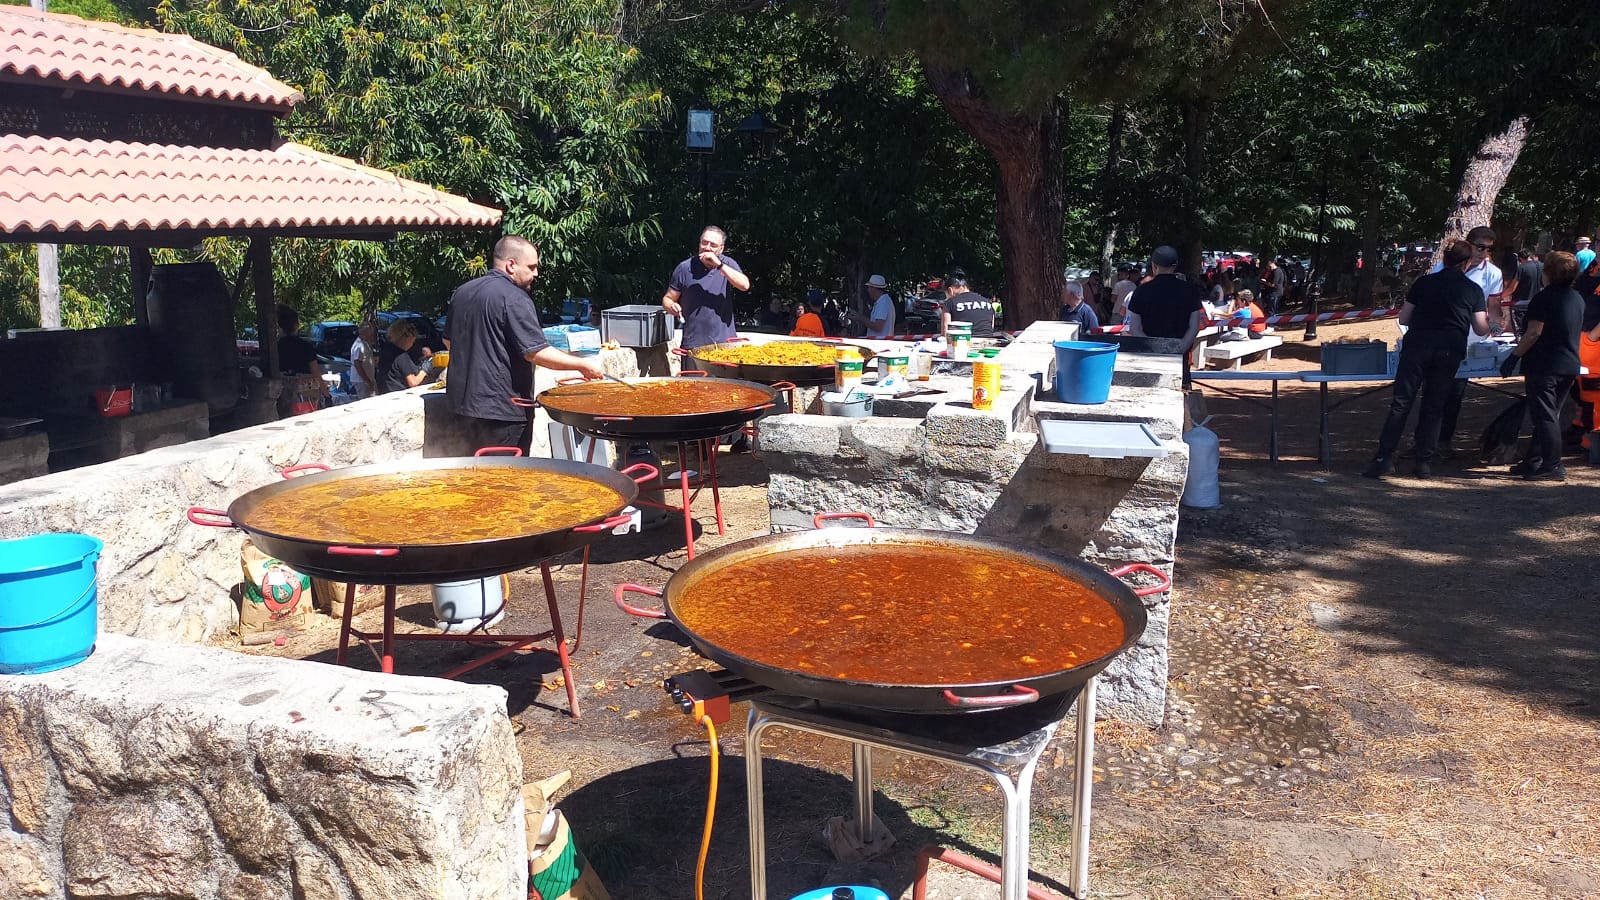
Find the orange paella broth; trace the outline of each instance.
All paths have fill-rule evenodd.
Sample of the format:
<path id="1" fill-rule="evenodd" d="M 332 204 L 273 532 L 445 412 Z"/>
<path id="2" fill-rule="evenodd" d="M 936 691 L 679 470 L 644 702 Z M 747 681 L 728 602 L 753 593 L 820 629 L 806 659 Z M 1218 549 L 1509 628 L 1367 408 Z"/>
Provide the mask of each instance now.
<path id="1" fill-rule="evenodd" d="M 637 381 L 627 385 L 606 381 L 594 381 L 558 386 L 542 393 L 539 402 L 556 409 L 580 414 L 621 416 L 666 415 L 685 415 L 736 411 L 771 402 L 771 393 L 750 385 L 700 378 L 673 378 Z"/>
<path id="2" fill-rule="evenodd" d="M 624 505 L 622 495 L 603 483 L 576 475 L 530 468 L 465 466 L 310 482 L 268 497 L 249 512 L 242 524 L 267 533 L 332 544 L 448 544 L 531 535 L 573 527 L 607 516 Z"/>
<path id="3" fill-rule="evenodd" d="M 1098 660 L 1113 652 L 1125 639 L 1125 623 L 1112 604 L 1079 581 L 1016 556 L 961 547 L 952 549 L 889 543 L 797 549 L 735 561 L 695 579 L 673 603 L 674 615 L 690 630 L 724 650 L 766 665 L 848 680 L 884 684 L 932 685 L 1021 679 L 1056 672 Z"/>

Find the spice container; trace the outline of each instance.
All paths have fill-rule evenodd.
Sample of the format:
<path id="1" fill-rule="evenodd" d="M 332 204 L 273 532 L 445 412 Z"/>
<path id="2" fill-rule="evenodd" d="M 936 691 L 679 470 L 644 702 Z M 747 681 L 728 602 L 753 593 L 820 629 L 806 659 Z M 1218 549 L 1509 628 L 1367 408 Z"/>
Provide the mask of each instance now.
<path id="1" fill-rule="evenodd" d="M 847 394 L 860 385 L 865 361 L 858 349 L 852 345 L 838 348 L 835 354 L 835 391 Z"/>
<path id="2" fill-rule="evenodd" d="M 966 359 L 970 349 L 971 343 L 971 324 L 951 321 L 948 326 L 947 333 L 947 339 L 949 343 L 949 351 L 951 359 Z"/>
<path id="3" fill-rule="evenodd" d="M 905 354 L 885 354 L 879 356 L 879 377 L 880 381 L 897 374 L 902 380 L 909 380 L 911 376 L 909 365 L 909 357 Z"/>
<path id="4" fill-rule="evenodd" d="M 1001 389 L 1001 364 L 987 359 L 979 359 L 973 363 L 973 382 L 972 407 L 977 410 L 992 410 Z"/>

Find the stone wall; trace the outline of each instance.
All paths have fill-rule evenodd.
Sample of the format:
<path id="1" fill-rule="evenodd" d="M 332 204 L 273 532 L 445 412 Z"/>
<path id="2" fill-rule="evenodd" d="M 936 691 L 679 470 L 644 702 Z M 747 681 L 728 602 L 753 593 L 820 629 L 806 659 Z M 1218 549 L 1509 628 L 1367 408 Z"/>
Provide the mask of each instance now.
<path id="1" fill-rule="evenodd" d="M 232 589 L 242 581 L 240 557 L 243 535 L 235 530 L 197 526 L 188 521 L 185 510 L 195 505 L 225 510 L 237 496 L 278 480 L 284 467 L 320 461 L 336 468 L 422 456 L 424 447 L 424 400 L 431 388 L 415 388 L 94 465 L 0 486 L 0 539 L 53 531 L 76 531 L 100 537 L 106 544 L 98 568 L 101 631 L 161 640 L 199 643 L 222 637 L 238 620 Z M 607 370 L 619 376 L 638 372 L 633 350 L 602 353 Z M 549 455 L 548 417 L 540 410 L 534 428 L 534 455 Z M 540 368 L 536 388 L 551 387 L 557 374 Z"/>
<path id="2" fill-rule="evenodd" d="M 92 656 L 76 666 L 44 675 L 0 676 L 0 895 L 8 900 L 158 897 L 168 900 L 519 900 L 526 896 L 527 867 L 519 759 L 502 689 L 424 678 L 402 677 L 105 635 Z"/>
<path id="3" fill-rule="evenodd" d="M 825 510 L 866 510 L 885 525 L 980 534 L 1005 543 L 1080 558 L 1108 569 L 1127 562 L 1147 562 L 1172 573 L 1180 498 L 1187 474 L 1187 447 L 1180 438 L 1185 421 L 1179 358 L 1121 355 L 1110 401 L 1093 407 L 1056 403 L 1048 392 L 1053 384 L 1052 323 L 1040 323 L 1000 355 L 1011 384 L 1026 386 L 989 415 L 956 403 L 938 404 L 924 420 L 885 418 L 848 419 L 807 415 L 774 416 L 762 421 L 758 451 L 770 470 L 769 499 L 774 530 L 810 528 L 813 513 Z M 1100 702 L 1108 714 L 1127 721 L 1157 724 L 1164 715 L 1169 594 L 1143 598 L 1151 622 L 1137 646 L 1114 662 L 1101 679 Z M 1141 422 L 1148 425 L 1169 453 L 1164 459 L 1103 459 L 1049 454 L 1033 431 L 1035 417 Z M 1021 404 L 1027 414 L 1015 417 L 1012 403 Z M 1023 431 L 1008 427 L 1014 418 L 1023 421 Z"/>

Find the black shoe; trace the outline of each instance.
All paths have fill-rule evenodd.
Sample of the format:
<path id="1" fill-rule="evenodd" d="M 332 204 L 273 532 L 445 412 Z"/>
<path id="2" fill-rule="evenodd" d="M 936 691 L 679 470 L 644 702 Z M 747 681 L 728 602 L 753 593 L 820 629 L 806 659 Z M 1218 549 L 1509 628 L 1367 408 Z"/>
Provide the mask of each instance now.
<path id="1" fill-rule="evenodd" d="M 752 451 L 751 441 L 748 436 L 741 434 L 737 440 L 729 447 L 729 452 L 737 454 L 746 454 Z"/>
<path id="2" fill-rule="evenodd" d="M 1361 473 L 1362 477 L 1377 479 L 1381 478 L 1394 472 L 1394 466 L 1391 460 L 1385 457 L 1377 457 Z"/>
<path id="3" fill-rule="evenodd" d="M 1536 466 L 1528 461 L 1524 460 L 1516 463 L 1509 468 L 1509 473 L 1514 476 L 1526 476 L 1536 471 Z"/>
<path id="4" fill-rule="evenodd" d="M 1424 479 L 1429 478 L 1433 475 L 1431 463 L 1427 461 L 1420 461 L 1415 464 L 1413 471 L 1413 477 Z"/>
<path id="5" fill-rule="evenodd" d="M 1564 465 L 1559 464 L 1551 467 L 1539 469 L 1523 475 L 1524 480 L 1533 481 L 1546 480 L 1563 482 L 1567 480 L 1567 472 Z"/>

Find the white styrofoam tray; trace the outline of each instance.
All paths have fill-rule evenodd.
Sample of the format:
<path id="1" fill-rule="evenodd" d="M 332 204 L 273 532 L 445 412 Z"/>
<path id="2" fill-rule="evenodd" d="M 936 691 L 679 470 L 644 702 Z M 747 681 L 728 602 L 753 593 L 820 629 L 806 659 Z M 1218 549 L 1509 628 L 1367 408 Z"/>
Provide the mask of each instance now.
<path id="1" fill-rule="evenodd" d="M 1108 422 L 1053 419 L 1039 419 L 1038 426 L 1047 451 L 1054 454 L 1080 455 L 1095 458 L 1124 458 L 1131 457 L 1164 458 L 1169 452 L 1145 424 L 1130 422 Z"/>

